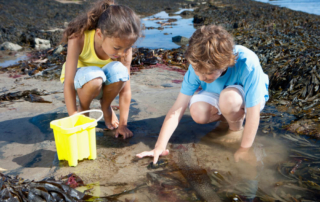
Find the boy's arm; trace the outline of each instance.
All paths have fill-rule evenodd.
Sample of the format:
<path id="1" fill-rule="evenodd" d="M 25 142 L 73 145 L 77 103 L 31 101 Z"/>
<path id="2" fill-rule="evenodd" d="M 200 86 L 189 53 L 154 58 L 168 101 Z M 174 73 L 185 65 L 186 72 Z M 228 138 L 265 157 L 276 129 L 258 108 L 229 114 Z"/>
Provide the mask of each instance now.
<path id="1" fill-rule="evenodd" d="M 234 156 L 235 157 L 235 161 L 238 162 L 240 158 L 241 159 L 246 160 L 246 155 L 252 145 L 256 135 L 258 128 L 260 120 L 260 103 L 256 105 L 247 109 L 246 120 L 244 128 L 243 135 L 241 143 L 241 146 L 237 151 Z"/>
<path id="2" fill-rule="evenodd" d="M 117 129 L 115 137 L 118 137 L 119 134 L 123 135 L 123 139 L 133 136 L 133 133 L 127 128 L 127 124 L 130 106 L 131 98 L 131 88 L 130 79 L 126 82 L 126 83 L 122 90 L 120 91 L 119 96 L 120 115 L 119 128 Z M 130 78 L 130 69 L 132 58 L 132 48 L 130 48 L 127 53 L 125 57 L 121 57 L 121 63 L 126 66 L 128 70 L 129 78 Z"/>
<path id="3" fill-rule="evenodd" d="M 139 154 L 137 154 L 137 157 L 142 158 L 146 156 L 153 156 L 154 158 L 153 163 L 157 162 L 160 155 L 167 155 L 169 151 L 165 149 L 169 140 L 178 125 L 178 124 L 182 117 L 187 107 L 192 96 L 184 95 L 186 94 L 179 93 L 179 94 L 174 104 L 169 111 L 166 116 L 164 121 L 157 141 L 154 150 L 150 151 L 143 152 Z"/>

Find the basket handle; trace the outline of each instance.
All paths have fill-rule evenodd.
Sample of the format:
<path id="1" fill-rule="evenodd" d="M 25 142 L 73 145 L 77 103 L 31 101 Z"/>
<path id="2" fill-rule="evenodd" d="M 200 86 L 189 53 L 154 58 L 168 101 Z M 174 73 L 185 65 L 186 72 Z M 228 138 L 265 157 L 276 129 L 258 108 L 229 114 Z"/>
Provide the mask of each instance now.
<path id="1" fill-rule="evenodd" d="M 101 116 L 97 119 L 96 118 L 96 122 L 97 122 L 102 119 L 103 115 L 103 114 L 102 110 L 92 109 L 94 110 L 88 110 L 80 112 L 77 113 L 71 116 L 70 117 L 86 113 L 93 112 L 101 112 Z M 93 123 L 85 123 L 87 124 L 84 124 L 80 127 L 84 130 L 92 124 Z"/>

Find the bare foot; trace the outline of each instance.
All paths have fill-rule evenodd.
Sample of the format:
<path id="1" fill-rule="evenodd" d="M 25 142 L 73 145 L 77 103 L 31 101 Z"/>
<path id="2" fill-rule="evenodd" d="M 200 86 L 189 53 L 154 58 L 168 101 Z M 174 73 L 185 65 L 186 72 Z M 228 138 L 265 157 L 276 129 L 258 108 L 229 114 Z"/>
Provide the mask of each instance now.
<path id="1" fill-rule="evenodd" d="M 201 142 L 205 144 L 215 143 L 220 144 L 227 147 L 232 146 L 239 146 L 239 145 L 241 141 L 243 132 L 243 127 L 241 130 L 235 131 L 228 129 L 224 132 L 217 132 L 215 129 L 203 137 L 202 136 Z"/>
<path id="2" fill-rule="evenodd" d="M 118 128 L 119 124 L 119 121 L 115 113 L 111 107 L 111 105 L 107 110 L 103 110 L 105 123 L 107 128 L 105 129 L 108 130 L 112 130 Z"/>

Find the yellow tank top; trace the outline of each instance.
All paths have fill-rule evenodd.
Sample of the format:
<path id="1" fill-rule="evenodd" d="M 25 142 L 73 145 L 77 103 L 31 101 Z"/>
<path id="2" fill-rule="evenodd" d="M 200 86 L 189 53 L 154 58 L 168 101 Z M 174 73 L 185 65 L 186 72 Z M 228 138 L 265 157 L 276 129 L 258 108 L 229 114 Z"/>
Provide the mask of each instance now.
<path id="1" fill-rule="evenodd" d="M 95 30 L 88 30 L 84 32 L 84 36 L 85 35 L 83 48 L 81 53 L 79 56 L 78 61 L 77 68 L 91 66 L 95 66 L 102 67 L 109 63 L 113 61 L 110 57 L 108 60 L 100 60 L 96 54 L 94 47 L 94 42 Z M 65 64 L 64 62 L 62 69 L 60 79 L 61 83 L 63 83 L 65 78 Z"/>

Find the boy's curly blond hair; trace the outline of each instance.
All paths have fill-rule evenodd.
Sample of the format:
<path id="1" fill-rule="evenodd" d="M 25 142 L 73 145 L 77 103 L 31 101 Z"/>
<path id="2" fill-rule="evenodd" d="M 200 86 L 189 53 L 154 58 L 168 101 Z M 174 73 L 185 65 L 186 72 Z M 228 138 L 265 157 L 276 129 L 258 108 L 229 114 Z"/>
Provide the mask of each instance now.
<path id="1" fill-rule="evenodd" d="M 235 64 L 237 55 L 233 54 L 234 43 L 233 38 L 225 29 L 220 26 L 212 25 L 203 26 L 195 31 L 191 37 L 189 41 L 189 45 L 186 54 L 186 58 L 196 71 L 203 73 L 211 73 L 215 70 L 223 70 L 234 65 Z"/>

